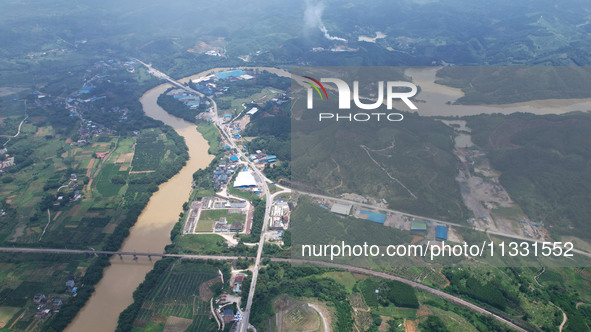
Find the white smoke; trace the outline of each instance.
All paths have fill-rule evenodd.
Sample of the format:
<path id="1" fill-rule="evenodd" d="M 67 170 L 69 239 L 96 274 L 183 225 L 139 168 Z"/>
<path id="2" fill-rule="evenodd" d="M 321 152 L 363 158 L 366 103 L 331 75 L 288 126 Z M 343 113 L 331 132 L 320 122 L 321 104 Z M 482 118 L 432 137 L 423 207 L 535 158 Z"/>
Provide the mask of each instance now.
<path id="1" fill-rule="evenodd" d="M 317 28 L 321 30 L 325 37 L 330 40 L 335 40 L 344 42 L 348 42 L 346 39 L 330 35 L 322 20 L 322 16 L 325 6 L 322 1 L 306 0 L 305 2 L 306 6 L 304 14 L 304 21 L 305 27 L 310 28 Z"/>

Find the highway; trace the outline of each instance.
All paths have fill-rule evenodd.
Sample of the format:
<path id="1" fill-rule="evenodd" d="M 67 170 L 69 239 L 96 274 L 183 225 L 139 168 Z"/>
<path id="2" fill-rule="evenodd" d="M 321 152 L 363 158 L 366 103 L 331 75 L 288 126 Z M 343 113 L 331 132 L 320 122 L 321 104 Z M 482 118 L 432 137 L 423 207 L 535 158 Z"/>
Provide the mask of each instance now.
<path id="1" fill-rule="evenodd" d="M 190 93 L 196 94 L 202 98 L 205 98 L 206 96 L 200 92 L 193 89 L 173 79 L 164 73 L 154 68 L 149 64 L 147 64 L 136 58 L 131 58 L 134 60 L 140 63 L 146 67 L 147 68 L 149 73 L 157 77 L 158 78 L 163 79 L 180 88 Z M 210 101 L 214 101 L 211 98 L 207 97 Z"/>
<path id="2" fill-rule="evenodd" d="M 528 331 L 509 320 L 488 310 L 460 298 L 417 282 L 412 281 L 401 277 L 386 273 L 363 268 L 346 265 L 325 262 L 304 260 L 300 259 L 288 259 L 274 258 L 270 259 L 275 262 L 288 262 L 294 264 L 311 264 L 347 270 L 351 272 L 374 276 L 391 280 L 395 280 L 406 284 L 418 289 L 442 298 L 449 301 L 468 308 L 483 315 L 488 315 L 505 324 L 517 330 L 526 332 Z"/>
<path id="3" fill-rule="evenodd" d="M 237 151 L 238 157 L 254 171 L 255 178 L 264 192 L 266 200 L 265 214 L 259 241 L 248 298 L 243 317 L 238 326 L 239 332 L 245 332 L 249 329 L 256 330 L 249 322 L 249 318 L 257 282 L 265 239 L 265 234 L 269 220 L 272 199 L 267 182 L 270 182 L 249 158 L 242 151 L 236 144 L 232 136 L 218 115 L 217 105 L 212 98 L 206 97 L 211 102 L 214 122 L 231 147 Z M 462 299 L 419 283 L 386 273 L 351 266 L 331 263 L 302 260 L 272 258 L 271 261 L 298 263 L 310 263 L 330 267 L 340 268 L 354 272 L 400 281 L 411 286 L 430 293 L 471 309 L 482 314 L 490 315 L 499 321 L 508 325 L 515 329 L 522 331 L 527 331 L 508 320 L 485 309 Z M 308 193 L 301 193 L 314 197 L 333 200 L 388 212 L 396 213 L 456 227 L 469 227 L 467 226 L 426 217 L 419 216 L 366 204 L 331 197 Z M 178 87 L 199 95 L 205 97 L 204 95 L 186 86 L 138 59 L 134 59 L 148 68 L 150 73 L 158 77 L 166 80 Z M 181 255 L 158 254 L 162 257 L 175 257 L 189 259 L 207 259 L 230 260 L 239 258 L 232 256 Z M 516 235 L 476 228 L 491 234 L 524 240 L 533 241 L 537 240 Z M 590 257 L 590 253 L 580 252 Z M 0 248 L 1 251 L 10 248 Z M 111 254 L 119 254 L 115 252 Z"/>
<path id="4" fill-rule="evenodd" d="M 247 301 L 242 319 L 239 323 L 238 331 L 245 332 L 251 327 L 249 322 L 249 318 L 252 306 L 253 298 L 255 292 L 257 279 L 259 274 L 260 266 L 265 239 L 265 234 L 269 220 L 271 206 L 273 201 L 269 190 L 266 177 L 262 173 L 250 159 L 242 152 L 241 148 L 237 146 L 232 136 L 222 122 L 217 113 L 217 105 L 212 99 L 212 110 L 215 117 L 215 123 L 232 148 L 237 151 L 237 156 L 251 168 L 255 174 L 255 178 L 265 195 L 266 202 L 264 218 L 259 240 L 257 253 L 254 266 L 252 271 L 253 273 L 250 285 Z"/>
<path id="5" fill-rule="evenodd" d="M 449 301 L 468 308 L 483 315 L 490 315 L 498 321 L 508 325 L 517 330 L 522 331 L 527 331 L 509 320 L 486 309 L 455 296 L 419 283 L 397 276 L 386 273 L 358 267 L 327 262 L 299 259 L 271 258 L 271 261 L 295 264 L 311 264 L 325 267 L 336 268 L 366 275 L 370 275 L 391 280 L 396 280 L 426 292 L 445 299 Z M 204 260 L 236 260 L 241 257 L 233 256 L 220 256 L 202 255 L 151 253 L 129 252 L 119 252 L 69 249 L 31 248 L 0 247 L 0 252 L 13 253 L 42 254 L 88 254 L 127 255 L 147 256 L 174 257 L 183 259 Z M 251 294 L 254 294 L 254 278 L 251 287 Z M 243 324 L 240 326 L 246 330 L 250 324 Z M 250 304 L 252 305 L 252 298 L 249 293 Z M 243 313 L 247 315 L 250 311 Z M 259 250 L 257 257 L 261 252 Z M 243 318 L 242 322 L 246 321 Z"/>
<path id="6" fill-rule="evenodd" d="M 305 192 L 297 191 L 297 193 L 317 198 L 335 201 L 341 203 L 354 205 L 385 212 L 402 215 L 414 218 L 418 218 L 427 221 L 455 227 L 467 228 L 483 232 L 487 234 L 523 241 L 543 243 L 551 240 L 537 239 L 516 234 L 503 232 L 474 226 L 464 225 L 432 218 L 428 217 L 420 216 L 404 212 L 381 207 L 349 200 Z M 578 249 L 573 248 L 572 252 L 591 258 L 591 253 Z"/>
<path id="7" fill-rule="evenodd" d="M 186 259 L 206 260 L 210 259 L 215 260 L 237 260 L 240 256 L 217 256 L 201 255 L 179 254 L 152 253 L 146 252 L 129 252 L 109 251 L 105 251 L 89 249 L 85 250 L 75 249 L 65 249 L 43 248 L 27 248 L 5 247 L 0 247 L 0 252 L 13 253 L 38 254 L 76 254 L 99 255 L 108 255 L 131 256 L 135 257 L 140 256 L 151 258 L 152 256 L 157 257 L 172 257 Z"/>
<path id="8" fill-rule="evenodd" d="M 230 146 L 236 150 L 239 158 L 244 162 L 249 165 L 254 172 L 261 188 L 265 194 L 266 202 L 265 215 L 262 227 L 253 273 L 249 294 L 243 317 L 239 324 L 239 331 L 244 332 L 248 330 L 250 326 L 249 321 L 250 312 L 257 281 L 265 238 L 266 225 L 268 224 L 272 199 L 265 176 L 257 169 L 255 164 L 244 154 L 234 141 L 233 138 L 218 115 L 217 105 L 213 99 L 208 97 L 197 91 L 192 89 L 173 79 L 167 75 L 138 59 L 133 59 L 147 67 L 150 73 L 155 76 L 168 81 L 172 84 L 189 92 L 194 93 L 204 98 L 206 97 L 211 103 L 211 111 L 213 114 L 213 119 L 221 134 L 225 136 Z"/>

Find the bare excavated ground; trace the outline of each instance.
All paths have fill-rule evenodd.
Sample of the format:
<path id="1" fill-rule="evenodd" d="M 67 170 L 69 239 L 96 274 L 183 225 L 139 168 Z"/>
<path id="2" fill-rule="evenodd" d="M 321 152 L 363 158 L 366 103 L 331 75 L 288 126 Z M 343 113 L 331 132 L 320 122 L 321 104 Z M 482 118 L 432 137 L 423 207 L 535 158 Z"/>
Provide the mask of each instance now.
<path id="1" fill-rule="evenodd" d="M 464 203 L 468 209 L 472 211 L 475 217 L 474 223 L 478 226 L 500 231 L 514 233 L 523 234 L 523 230 L 519 226 L 519 221 L 525 216 L 511 215 L 504 213 L 495 213 L 496 209 L 521 211 L 510 197 L 499 181 L 500 173 L 492 168 L 486 156 L 478 151 L 472 149 L 468 149 L 458 145 L 457 139 L 454 151 L 455 156 L 465 165 L 459 171 L 456 181 L 458 182 Z M 470 129 L 461 123 L 462 135 L 467 135 Z M 469 171 L 471 166 L 473 169 L 473 174 Z M 470 157 L 474 162 L 469 162 Z"/>

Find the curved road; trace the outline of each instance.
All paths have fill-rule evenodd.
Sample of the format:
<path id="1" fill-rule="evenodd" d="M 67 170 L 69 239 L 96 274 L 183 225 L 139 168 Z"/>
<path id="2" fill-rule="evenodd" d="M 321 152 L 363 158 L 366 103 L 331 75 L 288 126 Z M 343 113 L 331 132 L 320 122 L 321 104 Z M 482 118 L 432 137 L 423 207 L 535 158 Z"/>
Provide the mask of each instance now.
<path id="1" fill-rule="evenodd" d="M 501 316 L 479 306 L 455 296 L 419 283 L 400 277 L 386 273 L 363 268 L 339 264 L 324 262 L 299 259 L 290 259 L 272 258 L 271 261 L 282 262 L 286 262 L 300 264 L 311 264 L 347 270 L 353 272 L 367 275 L 371 275 L 386 279 L 398 281 L 406 284 L 418 289 L 442 298 L 449 301 L 465 307 L 484 315 L 489 315 L 512 328 L 520 331 L 527 332 L 527 330 L 510 321 Z"/>
<path id="2" fill-rule="evenodd" d="M 331 330 L 328 321 L 327 317 L 325 317 L 324 313 L 321 309 L 321 308 L 316 305 L 312 303 L 308 303 L 308 306 L 316 310 L 321 317 L 323 323 L 324 331 L 325 332 L 330 332 Z"/>
<path id="3" fill-rule="evenodd" d="M 509 320 L 484 308 L 460 298 L 442 291 L 401 277 L 386 273 L 363 268 L 340 264 L 325 262 L 300 259 L 270 258 L 274 262 L 283 262 L 295 264 L 312 264 L 321 266 L 341 269 L 366 275 L 370 275 L 386 279 L 399 281 L 418 289 L 442 298 L 449 301 L 468 308 L 483 315 L 490 315 L 498 321 L 510 326 L 512 328 L 521 331 L 527 331 Z M 62 254 L 107 254 L 114 255 L 118 254 L 131 255 L 148 255 L 168 257 L 174 257 L 186 259 L 210 260 L 235 260 L 240 257 L 234 256 L 222 256 L 170 254 L 119 252 L 98 251 L 90 250 L 60 249 L 38 248 L 22 248 L 0 247 L 0 252 L 37 253 Z"/>
<path id="4" fill-rule="evenodd" d="M 215 102 L 212 98 L 208 98 L 212 103 L 213 113 L 215 117 L 214 122 L 221 132 L 227 139 L 231 147 L 235 148 L 240 159 L 244 161 L 252 168 L 259 183 L 261 184 L 266 198 L 266 206 L 264 220 L 260 236 L 260 240 L 253 270 L 253 274 L 246 306 L 243 317 L 239 324 L 239 332 L 246 332 L 251 326 L 249 323 L 249 317 L 253 300 L 265 239 L 266 224 L 268 224 L 272 199 L 267 182 L 270 182 L 256 167 L 254 163 L 242 153 L 223 124 L 217 113 L 217 106 Z M 303 260 L 280 259 L 276 258 L 271 261 L 283 261 L 295 263 L 311 263 L 331 267 L 339 268 L 368 275 L 372 275 L 392 280 L 396 280 L 453 302 L 471 309 L 482 314 L 490 315 L 494 318 L 520 331 L 527 331 L 510 321 L 502 317 L 476 305 L 457 297 L 419 283 L 406 279 L 385 273 L 351 266 L 322 262 L 318 262 Z M 149 68 L 150 72 L 156 76 L 166 80 L 182 88 L 203 96 L 201 93 L 187 87 L 147 64 L 135 59 L 145 66 Z M 433 219 L 421 217 L 421 218 L 446 224 L 460 225 Z M 306 193 L 308 195 L 328 198 L 339 201 L 339 199 Z M 506 236 L 511 236 L 511 235 L 494 232 L 488 231 L 488 233 Z M 192 255 L 183 255 L 185 259 Z M 512 235 L 513 238 L 519 238 L 519 236 Z M 359 205 L 363 205 L 356 202 L 355 203 Z M 415 217 L 409 214 L 405 214 L 411 216 Z"/>

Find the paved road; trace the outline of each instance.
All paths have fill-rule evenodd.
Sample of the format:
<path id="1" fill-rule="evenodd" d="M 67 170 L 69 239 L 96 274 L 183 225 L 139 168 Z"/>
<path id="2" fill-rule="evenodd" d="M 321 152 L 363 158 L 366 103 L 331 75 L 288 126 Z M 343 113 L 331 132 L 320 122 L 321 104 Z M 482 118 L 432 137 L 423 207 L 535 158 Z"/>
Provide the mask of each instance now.
<path id="1" fill-rule="evenodd" d="M 271 261 L 282 262 L 286 262 L 298 264 L 311 264 L 347 270 L 349 271 L 366 275 L 371 275 L 386 279 L 399 281 L 418 289 L 442 298 L 449 301 L 468 308 L 483 315 L 488 315 L 505 324 L 517 330 L 527 332 L 527 330 L 508 320 L 479 306 L 460 298 L 444 292 L 416 282 L 390 274 L 363 268 L 345 265 L 326 262 L 313 261 L 297 259 L 287 259 L 275 258 Z"/>
<path id="2" fill-rule="evenodd" d="M 330 332 L 331 330 L 328 321 L 327 317 L 325 316 L 323 311 L 320 307 L 315 304 L 311 303 L 308 303 L 308 307 L 309 306 L 318 312 L 321 317 L 323 324 L 324 330 L 322 331 L 326 332 Z"/>
<path id="3" fill-rule="evenodd" d="M 487 233 L 487 234 L 499 236 L 523 241 L 543 243 L 545 241 L 549 241 L 551 240 L 536 239 L 511 233 L 507 233 L 499 231 L 493 230 L 450 222 L 428 217 L 420 216 L 400 211 L 385 208 L 377 206 L 344 199 L 306 192 L 297 191 L 298 193 L 313 197 L 330 200 L 346 204 L 350 204 L 368 208 L 375 210 L 417 218 L 431 222 L 455 227 L 468 228 Z M 591 258 L 591 253 L 578 249 L 573 248 L 572 252 Z"/>
<path id="4" fill-rule="evenodd" d="M 15 135 L 0 135 L 0 137 L 6 137 L 10 138 L 2 145 L 5 146 L 9 143 L 12 138 L 15 138 L 19 136 L 21 131 L 22 126 L 27 119 L 28 119 L 27 106 L 26 100 L 24 100 L 24 112 L 25 116 L 23 120 L 20 123 L 18 127 L 17 132 Z"/>
<path id="5" fill-rule="evenodd" d="M 149 64 L 147 64 L 136 58 L 133 58 L 133 60 L 137 61 L 143 65 L 148 68 L 148 72 L 153 75 L 159 78 L 166 80 L 179 88 L 186 90 L 187 92 L 196 94 L 202 98 L 205 98 L 206 96 L 200 92 L 193 89 L 176 80 L 173 79 L 164 73 L 154 68 Z M 208 97 L 206 97 L 210 100 L 213 100 Z"/>
<path id="6" fill-rule="evenodd" d="M 258 177 L 259 183 L 265 193 L 266 203 L 265 215 L 260 236 L 259 246 L 257 252 L 249 294 L 244 314 L 239 326 L 239 331 L 244 332 L 249 328 L 249 318 L 253 297 L 255 291 L 265 238 L 266 225 L 268 224 L 272 200 L 266 179 L 262 173 L 257 169 L 255 165 L 248 157 L 244 155 L 240 148 L 235 144 L 233 137 L 227 130 L 222 120 L 218 115 L 217 105 L 212 98 L 207 97 L 211 104 L 215 124 L 228 141 L 230 146 L 238 151 L 238 157 L 250 166 Z M 150 65 L 145 63 L 138 59 L 134 59 L 148 68 L 149 72 L 159 78 L 164 79 L 176 86 L 190 92 L 197 94 L 202 97 L 206 97 L 198 91 L 192 89 L 173 79 L 164 73 L 154 68 Z"/>
<path id="7" fill-rule="evenodd" d="M 517 330 L 522 331 L 527 331 L 514 323 L 479 306 L 455 296 L 419 283 L 397 276 L 391 274 L 353 266 L 324 262 L 299 259 L 271 258 L 272 262 L 285 262 L 295 264 L 312 264 L 321 266 L 341 269 L 356 273 L 367 275 L 371 275 L 382 278 L 399 281 L 418 289 L 463 306 L 484 315 L 490 315 L 498 321 L 508 325 Z M 173 257 L 185 259 L 208 260 L 235 260 L 241 257 L 233 256 L 221 256 L 178 254 L 135 253 L 133 252 L 118 252 L 87 250 L 67 249 L 37 248 L 22 248 L 0 247 L 0 252 L 25 253 L 74 254 L 107 254 L 142 255 L 146 256 L 149 255 L 167 257 Z M 249 324 L 243 324 L 245 329 Z"/>
<path id="8" fill-rule="evenodd" d="M 261 231 L 259 245 L 255 262 L 248 299 L 243 318 L 239 325 L 239 331 L 246 332 L 249 327 L 249 317 L 251 310 L 253 298 L 255 291 L 265 239 L 265 233 L 269 220 L 270 210 L 272 199 L 267 182 L 271 182 L 258 170 L 253 162 L 246 156 L 242 152 L 233 140 L 233 136 L 229 133 L 217 113 L 217 105 L 213 99 L 208 98 L 212 104 L 212 109 L 214 116 L 214 122 L 219 129 L 222 135 L 226 136 L 230 146 L 238 151 L 238 157 L 249 165 L 254 171 L 265 194 L 266 200 L 265 216 Z M 526 331 L 515 324 L 495 314 L 462 299 L 418 283 L 399 277 L 381 272 L 344 265 L 321 262 L 314 262 L 315 264 L 340 268 L 359 273 L 373 275 L 384 278 L 400 281 L 422 290 L 464 306 L 482 314 L 487 314 L 492 316 L 496 319 L 520 331 Z M 308 193 L 303 193 L 311 196 L 320 198 L 329 199 L 393 213 L 403 214 L 408 216 L 457 227 L 467 227 L 467 226 L 449 222 L 378 207 L 371 205 L 320 195 Z M 139 59 L 134 59 L 149 68 L 150 72 L 163 79 L 167 80 L 173 84 L 188 91 L 202 95 L 201 93 L 187 87 L 163 73 L 140 61 Z M 491 234 L 524 240 L 533 241 L 539 241 L 534 239 L 522 237 L 518 235 L 476 228 L 478 230 L 485 231 Z M 192 258 L 189 256 L 204 257 L 219 257 L 217 256 L 189 255 L 176 255 L 182 258 Z M 274 261 L 284 261 L 305 263 L 310 261 L 300 260 L 291 260 L 271 259 Z M 591 254 L 576 250 L 579 252 L 590 257 Z M 233 259 L 225 256 L 217 259 Z"/>
<path id="9" fill-rule="evenodd" d="M 268 180 L 250 159 L 244 154 L 239 146 L 235 142 L 233 137 L 218 115 L 217 105 L 213 99 L 209 98 L 212 106 L 212 110 L 215 124 L 226 139 L 231 147 L 237 151 L 237 156 L 253 170 L 259 186 L 264 192 L 266 200 L 266 204 L 264 218 L 259 240 L 257 253 L 253 270 L 253 273 L 246 305 L 238 329 L 240 332 L 245 332 L 252 327 L 249 323 L 249 318 L 252 306 L 253 298 L 255 292 L 265 239 L 266 226 L 269 222 L 270 211 L 272 202 L 272 198 L 268 186 Z"/>
<path id="10" fill-rule="evenodd" d="M 105 251 L 89 249 L 85 250 L 77 249 L 65 249 L 43 248 L 27 248 L 5 247 L 0 247 L 0 252 L 17 253 L 42 254 L 74 254 L 103 255 L 141 256 L 148 257 L 171 257 L 187 259 L 212 260 L 237 260 L 240 256 L 219 256 L 201 255 L 179 254 L 150 253 L 146 252 L 129 252 L 109 251 Z"/>
<path id="11" fill-rule="evenodd" d="M 269 220 L 272 199 L 265 176 L 262 173 L 256 166 L 242 151 L 236 144 L 233 139 L 231 134 L 227 132 L 226 127 L 222 124 L 219 119 L 215 121 L 219 128 L 226 137 L 230 146 L 238 151 L 237 154 L 240 159 L 248 164 L 253 171 L 259 185 L 262 189 L 265 195 L 266 203 L 264 218 L 259 240 L 257 254 L 255 261 L 249 292 L 242 320 L 240 322 L 239 327 L 239 331 L 244 332 L 249 329 L 249 318 L 252 306 L 253 298 L 255 291 L 265 239 L 265 234 Z M 215 107 L 213 111 L 217 119 L 217 107 Z"/>

